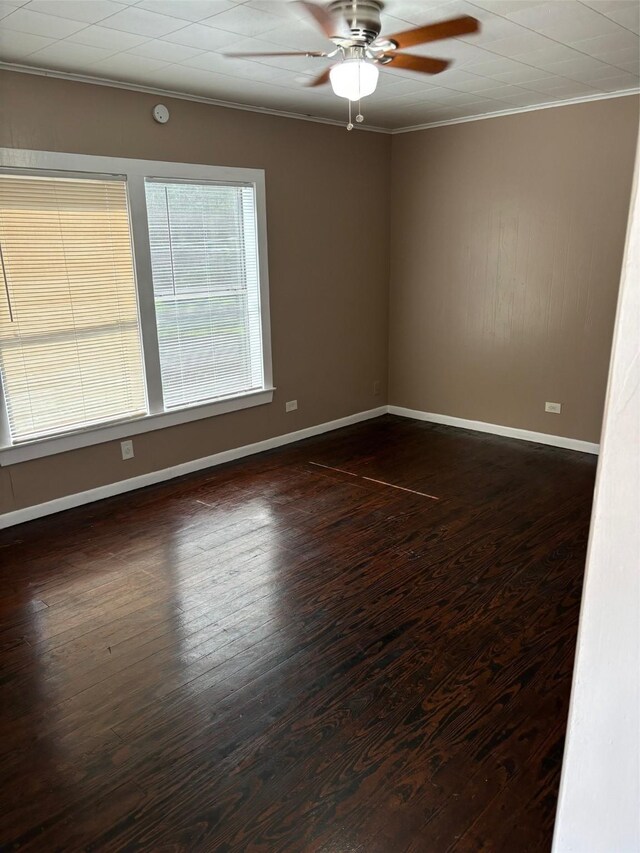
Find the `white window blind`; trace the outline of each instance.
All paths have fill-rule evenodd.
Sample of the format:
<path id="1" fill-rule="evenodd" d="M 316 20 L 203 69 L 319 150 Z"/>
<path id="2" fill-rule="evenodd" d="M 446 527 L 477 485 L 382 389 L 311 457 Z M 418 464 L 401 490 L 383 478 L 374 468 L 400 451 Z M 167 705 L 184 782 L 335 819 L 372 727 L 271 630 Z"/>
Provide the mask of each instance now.
<path id="1" fill-rule="evenodd" d="M 145 415 L 147 406 L 125 180 L 114 180 L 0 175 L 0 240 L 2 268 L 0 282 L 0 362 L 2 385 L 12 442 L 18 443 L 101 423 Z"/>
<path id="2" fill-rule="evenodd" d="M 263 388 L 263 372 L 255 188 L 251 185 L 242 185 L 147 179 L 145 183 L 157 328 L 165 409 L 179 408 Z"/>

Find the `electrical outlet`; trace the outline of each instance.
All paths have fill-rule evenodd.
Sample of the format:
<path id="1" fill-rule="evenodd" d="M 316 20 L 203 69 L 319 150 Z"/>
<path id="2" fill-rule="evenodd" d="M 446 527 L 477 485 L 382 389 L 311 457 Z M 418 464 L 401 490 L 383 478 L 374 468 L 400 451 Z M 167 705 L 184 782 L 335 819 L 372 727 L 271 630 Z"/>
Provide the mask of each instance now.
<path id="1" fill-rule="evenodd" d="M 375 380 L 373 384 L 373 392 L 374 396 L 379 396 L 381 392 L 381 384 L 379 380 Z"/>
<path id="2" fill-rule="evenodd" d="M 285 406 L 285 410 L 287 413 L 290 412 L 297 410 L 298 406 L 297 400 L 294 400 L 286 402 Z"/>
<path id="3" fill-rule="evenodd" d="M 133 441 L 131 440 L 121 441 L 121 449 L 122 459 L 125 460 L 130 459 L 134 457 Z"/>
<path id="4" fill-rule="evenodd" d="M 562 407 L 561 403 L 553 402 L 545 402 L 545 412 L 552 413 L 561 413 L 561 409 Z"/>

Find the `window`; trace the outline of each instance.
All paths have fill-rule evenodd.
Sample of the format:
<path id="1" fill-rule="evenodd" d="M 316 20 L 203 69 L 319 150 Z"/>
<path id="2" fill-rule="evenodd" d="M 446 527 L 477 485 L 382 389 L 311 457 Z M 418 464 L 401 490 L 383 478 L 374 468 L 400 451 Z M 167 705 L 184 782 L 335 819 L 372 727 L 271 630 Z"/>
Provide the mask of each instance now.
<path id="1" fill-rule="evenodd" d="M 179 407 L 258 388 L 263 385 L 254 188 L 250 186 L 182 183 L 146 180 L 146 192 L 155 306 L 164 400 L 166 408 Z"/>
<path id="2" fill-rule="evenodd" d="M 0 149 L 0 463 L 5 464 L 268 402 L 272 399 L 264 209 L 264 175 L 258 171 Z"/>
<path id="3" fill-rule="evenodd" d="M 12 441 L 19 442 L 109 421 L 140 416 L 147 412 L 125 182 L 121 180 L 94 180 L 0 176 L 0 249 L 5 296 L 0 312 L 0 365 Z"/>

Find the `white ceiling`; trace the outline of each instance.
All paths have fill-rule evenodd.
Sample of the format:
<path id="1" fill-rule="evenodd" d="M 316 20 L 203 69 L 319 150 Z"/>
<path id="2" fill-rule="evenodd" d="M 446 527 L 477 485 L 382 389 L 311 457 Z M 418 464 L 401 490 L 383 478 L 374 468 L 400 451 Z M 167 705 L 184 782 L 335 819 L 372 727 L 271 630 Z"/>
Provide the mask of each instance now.
<path id="1" fill-rule="evenodd" d="M 285 0 L 0 0 L 0 58 L 1 62 L 86 76 L 297 114 L 343 121 L 347 102 L 334 96 L 329 86 L 308 89 L 305 84 L 326 66 L 323 59 L 281 57 L 248 61 L 224 57 L 225 51 L 325 50 L 330 43 L 318 32 L 303 9 Z M 395 129 L 638 89 L 640 69 L 640 0 L 429 0 L 386 0 L 382 33 L 388 34 L 461 14 L 473 15 L 483 23 L 479 34 L 413 48 L 409 52 L 455 60 L 451 68 L 431 78 L 408 71 L 382 70 L 377 92 L 362 103 L 367 126 Z"/>

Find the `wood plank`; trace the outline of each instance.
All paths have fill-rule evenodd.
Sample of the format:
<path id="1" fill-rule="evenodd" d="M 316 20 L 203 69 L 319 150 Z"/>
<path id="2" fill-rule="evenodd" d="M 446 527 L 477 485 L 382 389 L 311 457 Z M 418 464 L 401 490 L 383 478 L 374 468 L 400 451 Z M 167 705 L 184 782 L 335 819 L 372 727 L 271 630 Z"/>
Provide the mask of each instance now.
<path id="1" fill-rule="evenodd" d="M 596 460 L 582 454 L 387 416 L 281 449 L 65 513 L 0 532 L 0 631 L 3 779 L 2 841 L 34 849 L 128 849 L 311 851 L 348 848 L 375 851 L 469 850 L 548 851 L 552 831 Z"/>

